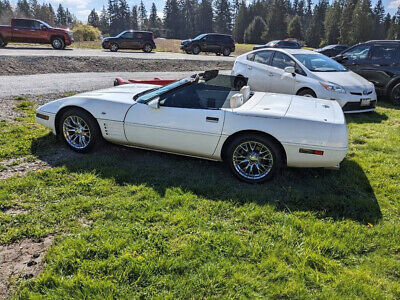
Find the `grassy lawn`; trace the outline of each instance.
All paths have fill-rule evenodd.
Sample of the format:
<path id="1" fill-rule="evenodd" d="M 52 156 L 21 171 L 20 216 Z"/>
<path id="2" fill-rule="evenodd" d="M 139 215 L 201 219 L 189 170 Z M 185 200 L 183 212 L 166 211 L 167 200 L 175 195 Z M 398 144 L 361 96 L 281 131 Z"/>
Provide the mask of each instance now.
<path id="1" fill-rule="evenodd" d="M 249 185 L 236 181 L 223 164 L 108 145 L 91 155 L 79 155 L 73 159 L 66 158 L 60 165 L 50 169 L 0 181 L 0 244 L 9 244 L 31 237 L 37 238 L 53 235 L 57 237 L 46 255 L 47 264 L 43 273 L 36 278 L 19 280 L 15 297 L 86 298 L 220 298 L 263 297 L 286 298 L 363 298 L 400 299 L 400 110 L 382 102 L 376 113 L 347 116 L 350 142 L 349 152 L 339 171 L 300 169 L 286 169 L 274 181 L 260 185 Z M 32 104 L 22 100 L 16 109 L 22 110 L 28 115 L 13 122 L 0 122 L 0 161 L 29 155 L 44 160 L 47 153 L 65 153 L 69 151 L 54 139 L 46 129 L 34 123 Z M 26 214 L 9 215 L 3 212 L 11 208 L 25 210 Z"/>

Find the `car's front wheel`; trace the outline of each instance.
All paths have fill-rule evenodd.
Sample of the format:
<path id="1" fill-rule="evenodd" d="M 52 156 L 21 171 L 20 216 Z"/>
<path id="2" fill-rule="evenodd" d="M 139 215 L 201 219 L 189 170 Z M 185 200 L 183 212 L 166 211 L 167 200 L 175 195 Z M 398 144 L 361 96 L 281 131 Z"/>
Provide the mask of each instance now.
<path id="1" fill-rule="evenodd" d="M 192 54 L 192 51 L 190 50 L 185 50 L 186 54 Z"/>
<path id="2" fill-rule="evenodd" d="M 192 52 L 194 55 L 198 55 L 199 54 L 201 50 L 199 46 L 194 46 L 192 50 Z"/>
<path id="3" fill-rule="evenodd" d="M 310 89 L 306 88 L 308 89 L 304 89 L 297 93 L 297 95 L 306 97 L 310 97 L 315 98 L 317 97 L 314 91 Z"/>
<path id="4" fill-rule="evenodd" d="M 228 48 L 224 48 L 222 53 L 223 53 L 224 56 L 229 56 L 231 54 L 231 50 Z"/>
<path id="5" fill-rule="evenodd" d="M 62 115 L 60 119 L 58 130 L 64 141 L 69 147 L 75 151 L 83 153 L 89 152 L 95 145 L 100 140 L 101 136 L 100 130 L 97 122 L 89 113 L 80 109 L 72 108 L 65 111 Z"/>
<path id="6" fill-rule="evenodd" d="M 400 83 L 398 83 L 392 88 L 390 94 L 390 98 L 393 104 L 396 105 L 400 105 Z"/>
<path id="7" fill-rule="evenodd" d="M 7 46 L 6 45 L 6 44 L 0 35 L 0 48 Z"/>
<path id="8" fill-rule="evenodd" d="M 64 43 L 63 39 L 59 38 L 54 38 L 52 41 L 52 47 L 56 50 L 61 50 L 65 48 L 65 41 Z"/>
<path id="9" fill-rule="evenodd" d="M 234 139 L 228 146 L 226 159 L 233 173 L 241 180 L 251 183 L 260 183 L 272 179 L 278 172 L 282 165 L 282 154 L 279 145 L 273 140 L 267 136 L 259 134 L 250 134 L 248 135 L 241 135 Z"/>

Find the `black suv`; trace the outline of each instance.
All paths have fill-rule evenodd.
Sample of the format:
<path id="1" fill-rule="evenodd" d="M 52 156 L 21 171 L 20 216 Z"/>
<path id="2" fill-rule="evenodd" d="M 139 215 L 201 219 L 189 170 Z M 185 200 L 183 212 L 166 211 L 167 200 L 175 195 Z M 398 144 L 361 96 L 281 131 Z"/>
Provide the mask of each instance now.
<path id="1" fill-rule="evenodd" d="M 255 45 L 252 50 L 256 50 L 266 48 L 277 48 L 296 49 L 301 49 L 301 45 L 297 41 L 291 40 L 286 41 L 282 40 L 273 40 L 275 41 L 271 41 L 264 45 Z"/>
<path id="2" fill-rule="evenodd" d="M 216 53 L 216 55 L 221 55 L 228 56 L 235 51 L 235 43 L 232 36 L 224 34 L 206 33 L 207 34 L 202 34 L 193 39 L 187 40 L 182 41 L 180 49 L 184 51 L 188 54 L 192 53 L 196 55 L 202 52 L 209 52 Z"/>
<path id="3" fill-rule="evenodd" d="M 395 105 L 400 105 L 400 41 L 392 41 L 387 40 L 383 41 L 371 41 L 359 44 L 352 47 L 338 55 L 334 59 L 348 68 L 362 76 L 373 83 L 377 92 L 379 94 L 388 96 Z"/>
<path id="4" fill-rule="evenodd" d="M 137 50 L 141 49 L 145 52 L 148 53 L 157 47 L 156 46 L 154 40 L 154 36 L 152 32 L 146 31 L 139 31 L 127 30 L 129 31 L 124 31 L 115 37 L 104 38 L 102 42 L 102 47 L 105 49 L 110 49 L 110 51 L 115 52 L 121 49 L 128 49 Z"/>

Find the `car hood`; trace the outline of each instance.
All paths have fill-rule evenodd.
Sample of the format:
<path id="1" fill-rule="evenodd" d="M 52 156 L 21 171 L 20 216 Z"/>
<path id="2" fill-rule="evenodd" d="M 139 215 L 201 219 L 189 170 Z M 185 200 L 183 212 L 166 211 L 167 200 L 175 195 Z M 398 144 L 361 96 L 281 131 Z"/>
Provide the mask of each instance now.
<path id="1" fill-rule="evenodd" d="M 233 110 L 237 113 L 256 117 L 277 118 L 286 118 L 299 119 L 319 122 L 341 124 L 345 122 L 343 111 L 340 106 L 336 101 L 314 98 L 290 95 L 281 94 L 256 92 L 247 102 L 240 107 Z"/>
<path id="2" fill-rule="evenodd" d="M 373 89 L 373 84 L 359 75 L 351 71 L 345 72 L 311 72 L 316 76 L 324 81 L 334 83 L 351 90 L 369 89 Z"/>

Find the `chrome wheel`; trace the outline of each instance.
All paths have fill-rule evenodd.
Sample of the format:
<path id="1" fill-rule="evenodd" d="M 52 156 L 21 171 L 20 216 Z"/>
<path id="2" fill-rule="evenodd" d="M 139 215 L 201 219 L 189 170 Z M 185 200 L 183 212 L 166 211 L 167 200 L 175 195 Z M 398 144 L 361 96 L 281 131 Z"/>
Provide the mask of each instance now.
<path id="1" fill-rule="evenodd" d="M 144 51 L 148 53 L 152 51 L 152 46 L 150 44 L 146 44 L 144 48 Z"/>
<path id="2" fill-rule="evenodd" d="M 259 142 L 255 141 L 247 141 L 238 145 L 235 149 L 233 153 L 233 165 L 236 171 L 242 176 L 247 179 L 252 180 L 256 180 L 261 179 L 268 175 L 272 168 L 274 163 L 273 156 L 269 148 L 263 144 Z"/>
<path id="3" fill-rule="evenodd" d="M 117 44 L 113 44 L 110 46 L 110 50 L 113 52 L 119 51 L 118 50 L 118 45 Z"/>
<path id="4" fill-rule="evenodd" d="M 62 40 L 61 40 L 58 38 L 57 38 L 53 40 L 52 45 L 54 49 L 61 49 L 63 47 Z"/>
<path id="5" fill-rule="evenodd" d="M 91 134 L 89 126 L 85 121 L 85 120 L 78 116 L 71 115 L 66 118 L 63 123 L 63 134 L 65 139 L 70 146 L 77 149 L 82 149 L 86 148 L 89 144 L 91 140 Z"/>

